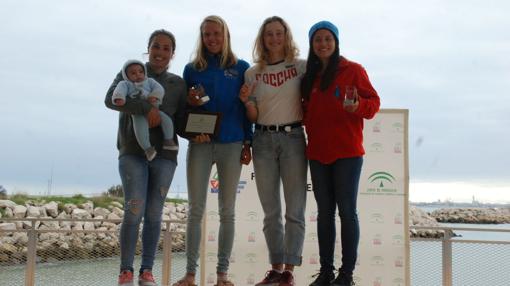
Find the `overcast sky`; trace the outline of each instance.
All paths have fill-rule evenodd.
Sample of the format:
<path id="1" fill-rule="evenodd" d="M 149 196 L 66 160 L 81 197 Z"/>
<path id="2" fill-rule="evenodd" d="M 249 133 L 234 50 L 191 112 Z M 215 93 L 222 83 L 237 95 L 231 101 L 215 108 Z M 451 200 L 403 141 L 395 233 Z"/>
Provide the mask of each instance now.
<path id="1" fill-rule="evenodd" d="M 10 193 L 19 192 L 42 194 L 48 190 L 48 179 L 52 178 L 52 194 L 99 193 L 120 182 L 117 169 L 117 151 L 115 145 L 118 114 L 106 108 L 103 102 L 106 90 L 126 59 L 131 58 L 144 59 L 149 34 L 155 29 L 164 28 L 173 32 L 177 39 L 177 50 L 169 71 L 180 75 L 195 46 L 201 21 L 206 15 L 217 14 L 224 18 L 231 29 L 233 49 L 238 56 L 250 62 L 253 43 L 260 24 L 268 16 L 279 15 L 289 23 L 302 56 L 306 57 L 308 51 L 307 34 L 310 26 L 321 19 L 330 20 L 340 28 L 340 53 L 364 66 L 381 98 L 382 108 L 409 108 L 411 200 L 462 199 L 474 195 L 487 201 L 510 201 L 510 64 L 510 2 L 505 0 L 493 1 L 440 0 L 418 1 L 365 0 L 359 1 L 272 1 L 268 0 L 248 1 L 153 1 L 107 0 L 48 1 L 2 0 L 0 4 L 0 83 L 0 182 Z M 185 140 L 181 140 L 179 163 L 172 189 L 185 191 Z"/>

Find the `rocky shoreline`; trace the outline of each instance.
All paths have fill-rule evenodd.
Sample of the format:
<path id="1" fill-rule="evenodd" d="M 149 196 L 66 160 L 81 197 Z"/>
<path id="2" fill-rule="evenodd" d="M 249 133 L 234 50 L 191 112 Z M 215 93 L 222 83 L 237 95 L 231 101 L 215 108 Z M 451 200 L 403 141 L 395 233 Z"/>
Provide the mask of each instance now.
<path id="1" fill-rule="evenodd" d="M 437 227 L 440 227 L 440 224 L 432 217 L 426 212 L 414 206 L 409 206 L 409 226 Z M 427 229 L 423 230 L 410 229 L 410 237 L 435 238 L 440 238 L 444 236 L 444 231 Z"/>
<path id="2" fill-rule="evenodd" d="M 39 230 L 37 245 L 37 262 L 52 262 L 70 259 L 83 259 L 114 256 L 119 254 L 119 240 L 118 235 L 122 218 L 124 214 L 123 206 L 117 202 L 111 203 L 107 208 L 97 207 L 90 201 L 79 205 L 69 204 L 60 205 L 54 201 L 42 204 L 30 202 L 20 206 L 9 200 L 0 200 L 0 229 L 8 232 L 0 232 L 0 265 L 12 265 L 26 263 L 28 236 L 26 230 L 33 228 L 31 219 L 42 219 L 35 222 L 35 229 Z M 177 203 L 166 202 L 163 211 L 162 220 L 185 221 L 187 216 L 187 203 Z M 185 244 L 184 234 L 185 224 L 172 222 L 170 231 L 179 233 L 172 236 L 173 251 L 183 251 Z M 2 220 L 3 218 L 22 219 L 28 219 L 14 221 Z M 167 224 L 162 222 L 162 231 L 166 230 Z M 73 232 L 64 232 L 68 230 Z"/>
<path id="3" fill-rule="evenodd" d="M 32 228 L 32 221 L 23 219 L 42 219 L 35 222 L 35 228 L 42 231 L 39 235 L 37 245 L 37 262 L 51 262 L 69 259 L 82 259 L 113 256 L 119 254 L 118 234 L 121 220 L 124 214 L 123 206 L 117 202 L 111 203 L 107 208 L 97 207 L 90 201 L 79 205 L 69 204 L 60 205 L 53 201 L 47 203 L 27 202 L 23 205 L 19 205 L 9 200 L 0 200 L 0 230 L 10 231 L 0 233 L 0 266 L 26 263 L 26 259 L 28 236 L 26 230 Z M 510 223 L 510 209 L 481 208 L 455 209 L 442 209 L 434 211 L 430 214 L 414 206 L 409 206 L 409 226 L 441 227 L 438 222 L 491 224 L 492 223 Z M 176 203 L 166 202 L 163 211 L 163 220 L 185 221 L 187 217 L 188 203 Z M 184 234 L 186 225 L 181 223 L 172 223 L 170 231 L 181 233 L 172 236 L 173 251 L 183 251 L 185 246 Z M 422 230 L 410 229 L 409 237 L 439 238 L 444 236 L 444 232 L 439 230 Z M 21 219 L 15 222 L 1 219 L 3 218 Z M 167 224 L 162 222 L 162 231 L 166 230 Z M 65 230 L 76 231 L 71 233 Z"/>

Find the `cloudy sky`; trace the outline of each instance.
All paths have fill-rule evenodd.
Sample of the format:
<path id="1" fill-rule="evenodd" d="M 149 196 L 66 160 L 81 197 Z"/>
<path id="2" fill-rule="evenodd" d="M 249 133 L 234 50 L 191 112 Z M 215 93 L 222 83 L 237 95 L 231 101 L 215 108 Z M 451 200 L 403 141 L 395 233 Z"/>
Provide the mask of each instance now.
<path id="1" fill-rule="evenodd" d="M 470 200 L 473 195 L 484 201 L 510 201 L 510 113 L 510 2 L 503 0 L 471 0 L 389 1 L 377 0 L 345 1 L 336 0 L 318 1 L 224 1 L 220 0 L 181 1 L 81 0 L 73 1 L 3 0 L 0 4 L 0 80 L 2 89 L 0 99 L 0 183 L 11 193 L 20 192 L 42 194 L 48 191 L 48 181 L 52 178 L 51 194 L 99 193 L 120 182 L 117 170 L 117 152 L 115 148 L 117 125 L 117 113 L 107 109 L 103 103 L 105 92 L 124 61 L 129 58 L 144 59 L 149 34 L 155 29 L 164 28 L 173 32 L 177 39 L 177 50 L 169 71 L 180 75 L 195 46 L 200 22 L 206 15 L 215 14 L 222 16 L 230 26 L 234 50 L 238 56 L 250 61 L 253 42 L 261 22 L 268 16 L 279 15 L 288 21 L 304 58 L 308 52 L 307 31 L 313 23 L 326 18 L 340 27 L 340 48 L 343 55 L 364 65 L 382 100 L 382 108 L 409 108 L 411 201 L 430 201 L 439 199 Z M 179 165 L 172 188 L 176 191 L 185 191 L 185 147 L 181 148 Z"/>

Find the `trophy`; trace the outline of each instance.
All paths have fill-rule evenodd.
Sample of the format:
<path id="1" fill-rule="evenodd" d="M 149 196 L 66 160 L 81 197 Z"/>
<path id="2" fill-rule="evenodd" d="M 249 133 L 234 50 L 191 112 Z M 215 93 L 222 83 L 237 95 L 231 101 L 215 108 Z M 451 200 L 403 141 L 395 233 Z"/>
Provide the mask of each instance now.
<path id="1" fill-rule="evenodd" d="M 192 85 L 191 89 L 197 91 L 198 95 L 197 94 L 196 99 L 200 99 L 202 105 L 203 104 L 204 104 L 210 100 L 210 98 L 205 92 L 205 90 L 204 88 L 201 84 L 197 84 L 193 86 Z"/>

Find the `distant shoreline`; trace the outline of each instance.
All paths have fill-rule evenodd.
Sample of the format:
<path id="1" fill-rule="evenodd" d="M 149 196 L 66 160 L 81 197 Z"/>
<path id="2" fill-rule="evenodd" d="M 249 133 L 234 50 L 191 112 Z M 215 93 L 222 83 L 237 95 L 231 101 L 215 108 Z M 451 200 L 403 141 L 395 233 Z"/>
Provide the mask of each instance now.
<path id="1" fill-rule="evenodd" d="M 439 223 L 454 223 L 477 224 L 506 224 L 510 223 L 510 205 L 506 204 L 452 204 L 454 203 L 447 204 L 415 204 L 411 203 L 411 207 L 418 209 L 425 213 Z"/>
<path id="2" fill-rule="evenodd" d="M 420 208 L 420 207 L 433 208 L 441 209 L 442 208 L 510 208 L 510 203 L 489 203 L 471 202 L 473 203 L 457 202 L 448 201 L 444 202 L 409 202 L 410 205 Z"/>

